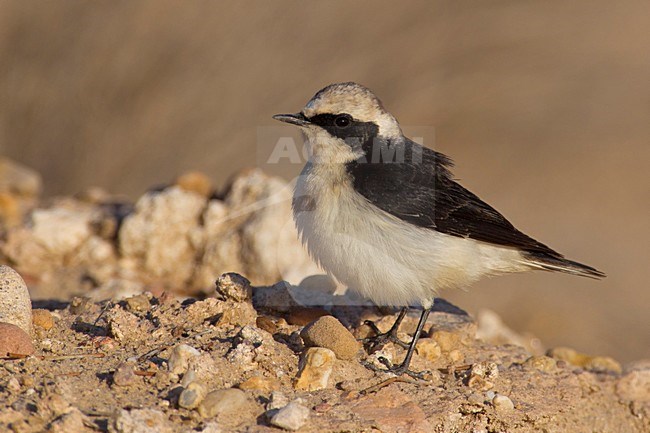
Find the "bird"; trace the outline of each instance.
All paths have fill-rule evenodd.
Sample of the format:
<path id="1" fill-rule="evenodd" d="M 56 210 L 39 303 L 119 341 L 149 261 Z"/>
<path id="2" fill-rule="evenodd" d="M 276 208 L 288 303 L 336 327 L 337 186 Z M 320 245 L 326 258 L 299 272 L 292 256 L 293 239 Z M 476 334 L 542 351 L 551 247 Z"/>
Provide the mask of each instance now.
<path id="1" fill-rule="evenodd" d="M 396 119 L 370 89 L 353 82 L 330 84 L 318 91 L 299 113 L 274 115 L 274 119 L 299 127 L 306 140 L 310 155 L 295 185 L 292 203 L 293 217 L 301 240 L 314 260 L 339 281 L 379 305 L 401 307 L 397 320 L 388 332 L 382 334 L 375 326 L 376 339 L 372 345 L 393 341 L 408 349 L 403 361 L 396 366 L 383 357 L 381 371 L 416 376 L 420 373 L 409 370 L 412 355 L 439 291 L 464 288 L 484 277 L 533 270 L 554 271 L 598 279 L 605 277 L 604 273 L 592 267 L 573 261 L 515 228 L 503 215 L 457 182 L 452 173 L 453 162 L 448 156 L 421 145 L 406 137 Z M 399 327 L 410 306 L 423 308 L 411 343 L 402 342 L 396 335 Z"/>

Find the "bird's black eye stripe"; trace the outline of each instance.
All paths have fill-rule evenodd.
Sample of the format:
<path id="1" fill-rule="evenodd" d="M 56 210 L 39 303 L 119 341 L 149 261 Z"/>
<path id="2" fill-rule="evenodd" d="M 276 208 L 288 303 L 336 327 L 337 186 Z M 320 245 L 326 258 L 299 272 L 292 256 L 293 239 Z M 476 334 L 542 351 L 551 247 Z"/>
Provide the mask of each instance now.
<path id="1" fill-rule="evenodd" d="M 321 127 L 334 136 L 350 142 L 359 143 L 371 143 L 373 138 L 378 135 L 378 125 L 372 122 L 364 122 L 354 119 L 350 114 L 344 113 L 338 113 L 334 114 L 326 113 L 322 113 L 306 119 L 311 123 Z"/>

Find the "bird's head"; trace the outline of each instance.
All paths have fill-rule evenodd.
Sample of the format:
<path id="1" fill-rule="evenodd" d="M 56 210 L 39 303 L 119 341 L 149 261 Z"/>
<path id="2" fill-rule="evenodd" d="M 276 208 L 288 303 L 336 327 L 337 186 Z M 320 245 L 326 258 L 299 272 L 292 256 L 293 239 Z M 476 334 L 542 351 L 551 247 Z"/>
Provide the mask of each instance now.
<path id="1" fill-rule="evenodd" d="M 299 126 L 310 144 L 313 157 L 322 162 L 348 162 L 359 158 L 363 152 L 362 147 L 371 144 L 377 140 L 389 140 L 401 137 L 402 133 L 396 119 L 385 110 L 380 100 L 366 87 L 352 82 L 329 85 L 318 92 L 314 96 L 299 113 L 274 115 L 274 119 Z"/>

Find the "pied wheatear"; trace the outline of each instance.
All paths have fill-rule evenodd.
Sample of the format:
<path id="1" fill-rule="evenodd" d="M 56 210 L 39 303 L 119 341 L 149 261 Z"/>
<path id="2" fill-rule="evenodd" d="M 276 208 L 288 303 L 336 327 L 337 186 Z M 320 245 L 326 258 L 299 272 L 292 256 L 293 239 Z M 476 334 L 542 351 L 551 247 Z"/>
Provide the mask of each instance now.
<path id="1" fill-rule="evenodd" d="M 502 215 L 454 180 L 451 173 L 452 161 L 446 156 L 416 143 L 404 136 L 398 123 L 371 91 L 358 84 L 350 82 L 330 85 L 319 91 L 299 113 L 275 115 L 275 119 L 298 126 L 307 139 L 312 154 L 296 184 L 293 204 L 294 218 L 302 240 L 315 260 L 341 282 L 378 304 L 404 307 L 390 332 L 376 336 L 380 342 L 390 340 L 408 346 L 397 339 L 397 330 L 408 306 L 421 305 L 423 309 L 418 325 L 403 362 L 395 366 L 384 360 L 387 370 L 396 374 L 407 372 L 414 349 L 438 292 L 445 289 L 466 287 L 481 277 L 539 269 L 595 278 L 605 277 L 603 273 L 591 267 L 566 259 L 559 253 L 518 230 Z"/>

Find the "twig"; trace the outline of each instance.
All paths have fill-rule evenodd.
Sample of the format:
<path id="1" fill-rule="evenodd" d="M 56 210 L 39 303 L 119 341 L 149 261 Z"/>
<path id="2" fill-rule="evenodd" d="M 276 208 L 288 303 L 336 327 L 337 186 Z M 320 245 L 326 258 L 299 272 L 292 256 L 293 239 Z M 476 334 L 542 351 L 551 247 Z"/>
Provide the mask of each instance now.
<path id="1" fill-rule="evenodd" d="M 405 378 L 400 376 L 399 377 L 395 376 L 397 377 L 392 377 L 385 380 L 377 384 L 364 389 L 358 392 L 363 395 L 375 392 L 393 383 L 397 382 L 413 384 L 421 383 L 412 379 Z"/>

